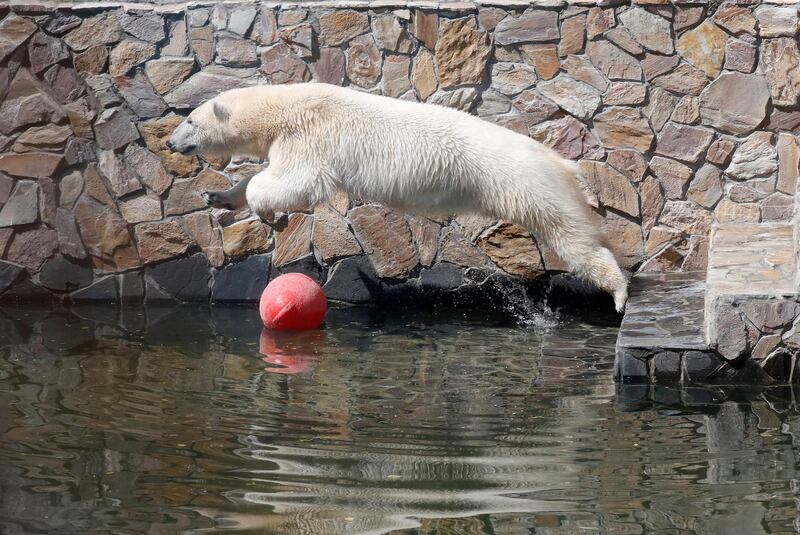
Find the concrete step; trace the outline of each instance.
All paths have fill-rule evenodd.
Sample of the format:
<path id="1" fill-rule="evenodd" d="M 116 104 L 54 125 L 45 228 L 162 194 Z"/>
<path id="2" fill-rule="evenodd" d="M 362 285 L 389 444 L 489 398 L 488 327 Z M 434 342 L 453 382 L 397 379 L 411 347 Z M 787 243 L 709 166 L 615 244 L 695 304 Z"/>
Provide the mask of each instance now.
<path id="1" fill-rule="evenodd" d="M 615 379 L 623 383 L 678 382 L 684 375 L 683 355 L 689 353 L 701 353 L 708 350 L 704 329 L 705 291 L 705 272 L 688 272 L 684 273 L 640 273 L 633 276 L 630 282 L 629 298 L 617 339 L 615 366 Z M 713 367 L 710 360 L 704 368 Z M 713 361 L 714 367 L 720 363 Z"/>
<path id="2" fill-rule="evenodd" d="M 705 333 L 708 346 L 714 348 L 727 360 L 737 359 L 752 352 L 762 335 L 773 335 L 790 327 L 797 313 L 795 280 L 796 274 L 794 229 L 791 223 L 738 223 L 718 224 L 711 231 L 705 305 Z"/>

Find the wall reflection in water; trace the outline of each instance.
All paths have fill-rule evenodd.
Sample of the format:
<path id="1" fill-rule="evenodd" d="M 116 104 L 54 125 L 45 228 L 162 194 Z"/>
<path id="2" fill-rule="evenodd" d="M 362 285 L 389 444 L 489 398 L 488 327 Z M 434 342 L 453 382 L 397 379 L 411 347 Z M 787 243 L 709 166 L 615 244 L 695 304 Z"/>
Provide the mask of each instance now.
<path id="1" fill-rule="evenodd" d="M 644 393 L 616 392 L 610 379 L 616 328 L 570 320 L 544 332 L 461 312 L 417 313 L 395 311 L 387 318 L 370 309 L 332 310 L 326 330 L 297 334 L 263 334 L 257 314 L 252 308 L 159 308 L 137 309 L 85 308 L 69 310 L 10 309 L 0 314 L 0 533 L 142 533 L 409 534 L 457 534 L 696 533 L 729 534 L 794 533 L 797 527 L 797 456 L 800 421 L 793 390 L 770 391 L 653 389 Z"/>

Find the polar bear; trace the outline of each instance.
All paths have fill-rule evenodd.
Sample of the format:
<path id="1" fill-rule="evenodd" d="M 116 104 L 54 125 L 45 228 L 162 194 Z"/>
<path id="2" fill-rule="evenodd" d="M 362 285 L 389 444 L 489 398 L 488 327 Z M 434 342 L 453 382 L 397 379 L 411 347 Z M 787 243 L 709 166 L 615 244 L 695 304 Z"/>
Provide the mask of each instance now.
<path id="1" fill-rule="evenodd" d="M 227 90 L 194 110 L 172 134 L 167 144 L 174 151 L 220 157 L 244 155 L 269 159 L 269 167 L 225 192 L 204 193 L 208 205 L 235 209 L 248 205 L 253 214 L 269 218 L 273 212 L 305 209 L 328 199 L 334 191 L 341 188 L 355 198 L 382 203 L 403 210 L 457 213 L 477 213 L 518 223 L 546 242 L 575 273 L 613 295 L 617 310 L 621 312 L 627 299 L 627 282 L 596 223 L 592 222 L 589 208 L 576 178 L 577 165 L 534 140 L 460 111 L 435 105 L 400 100 L 321 83 L 261 86 Z"/>

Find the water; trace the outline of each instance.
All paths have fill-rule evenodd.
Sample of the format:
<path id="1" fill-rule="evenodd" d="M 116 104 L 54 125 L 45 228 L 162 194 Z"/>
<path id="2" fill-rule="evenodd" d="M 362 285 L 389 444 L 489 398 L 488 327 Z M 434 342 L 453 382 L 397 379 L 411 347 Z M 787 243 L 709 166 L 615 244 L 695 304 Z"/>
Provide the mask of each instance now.
<path id="1" fill-rule="evenodd" d="M 253 307 L 238 309 L 81 309 L 73 312 L 24 309 L 4 310 L 0 326 L 0 532 L 74 534 L 442 534 L 729 534 L 795 533 L 798 525 L 798 446 L 800 415 L 789 391 L 653 390 L 647 402 L 628 403 L 630 391 L 616 392 L 611 376 L 616 328 L 609 321 L 562 318 L 554 325 L 522 328 L 503 318 L 487 320 L 482 314 L 440 310 L 437 314 L 361 309 L 331 312 L 326 330 L 276 337 L 262 334 Z"/>

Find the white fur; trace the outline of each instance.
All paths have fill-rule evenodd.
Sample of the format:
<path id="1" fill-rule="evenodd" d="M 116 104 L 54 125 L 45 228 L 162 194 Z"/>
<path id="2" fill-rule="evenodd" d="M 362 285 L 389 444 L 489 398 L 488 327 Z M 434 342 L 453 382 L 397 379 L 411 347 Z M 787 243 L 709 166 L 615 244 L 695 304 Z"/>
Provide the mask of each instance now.
<path id="1" fill-rule="evenodd" d="M 305 208 L 324 201 L 339 187 L 358 198 L 399 208 L 425 211 L 474 212 L 519 223 L 547 242 L 575 273 L 613 294 L 618 311 L 623 308 L 627 295 L 627 282 L 609 249 L 604 246 L 602 232 L 591 220 L 587 204 L 576 179 L 577 166 L 536 141 L 463 112 L 439 106 L 402 101 L 330 85 L 313 83 L 305 84 L 256 87 L 227 91 L 190 114 L 191 128 L 185 123 L 174 132 L 171 142 L 179 149 L 194 144 L 198 151 L 220 155 L 245 154 L 269 158 L 269 167 L 248 182 L 245 199 L 253 212 L 260 215 Z"/>

